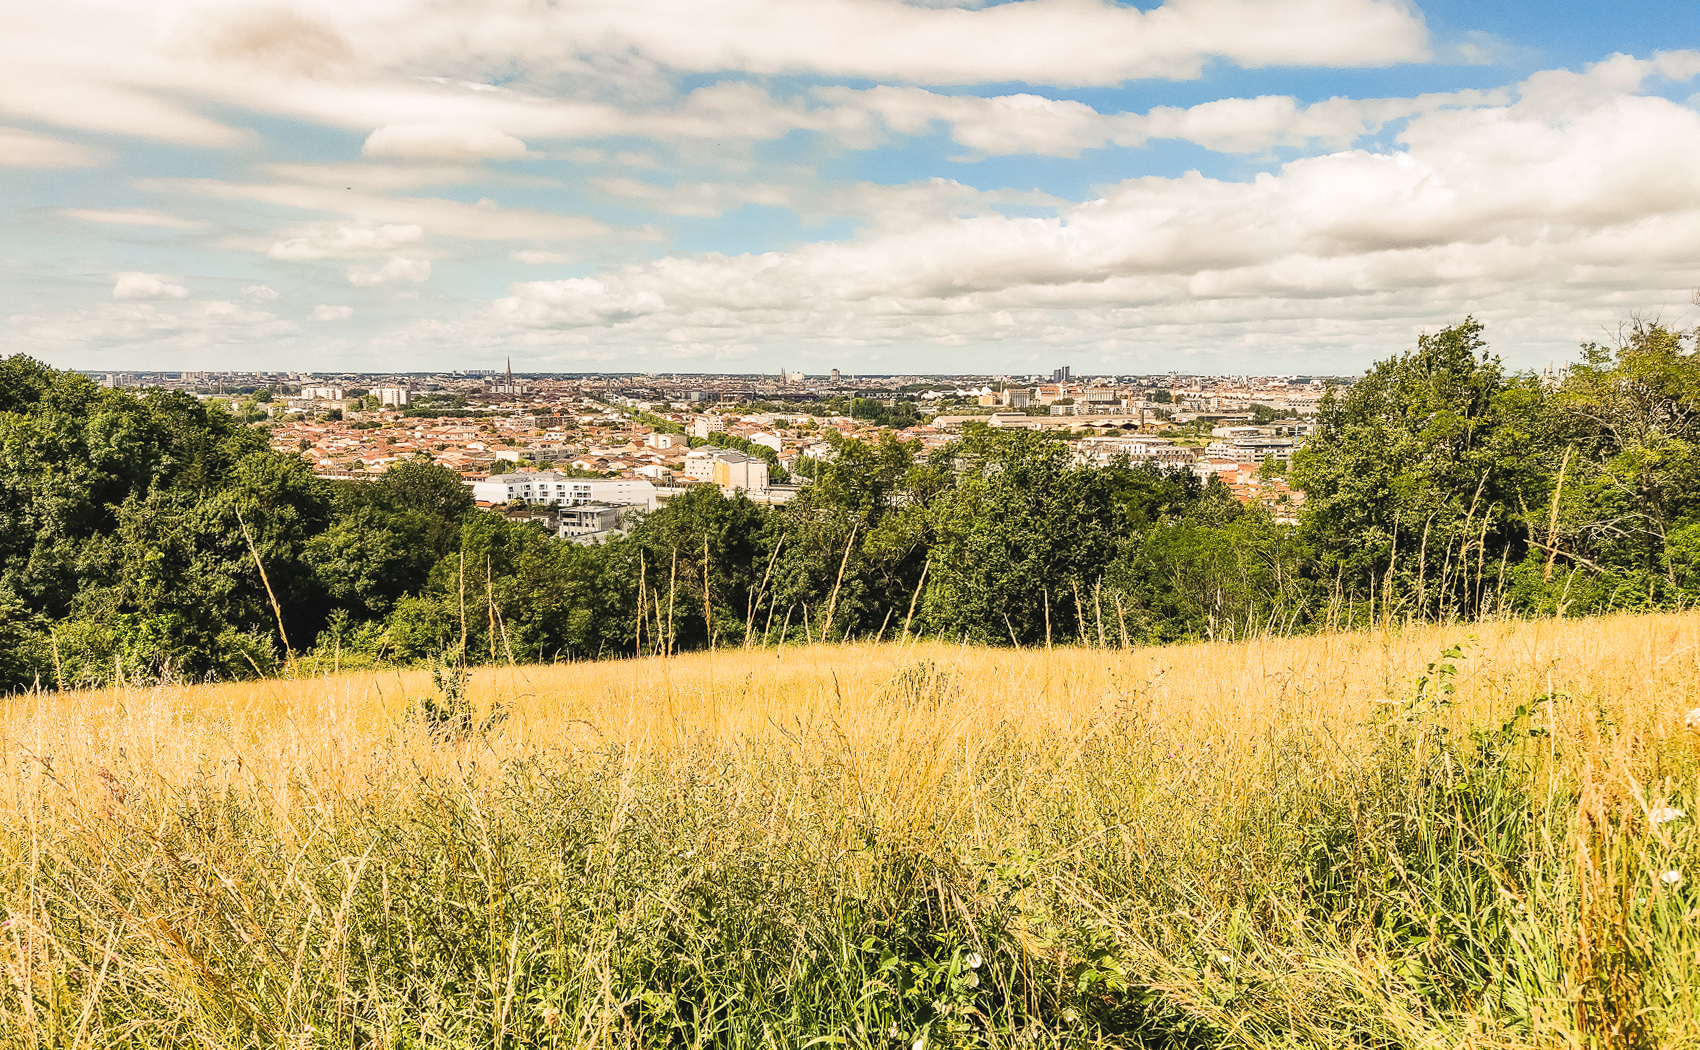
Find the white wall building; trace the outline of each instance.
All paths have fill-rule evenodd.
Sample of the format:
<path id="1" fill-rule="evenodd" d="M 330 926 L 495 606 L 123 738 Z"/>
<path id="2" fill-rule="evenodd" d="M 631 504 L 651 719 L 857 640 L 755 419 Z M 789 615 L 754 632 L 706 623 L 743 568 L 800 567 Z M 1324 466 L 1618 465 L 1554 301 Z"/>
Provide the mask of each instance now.
<path id="1" fill-rule="evenodd" d="M 764 432 L 759 432 L 749 436 L 748 440 L 753 444 L 769 448 L 776 452 L 783 452 L 781 438 L 776 434 Z"/>
<path id="2" fill-rule="evenodd" d="M 1183 467 L 1192 465 L 1198 457 L 1195 449 L 1155 439 L 1126 436 L 1085 438 L 1079 442 L 1076 460 L 1084 465 L 1101 467 L 1110 465 L 1124 454 L 1131 463 L 1152 463 L 1161 467 Z"/>
<path id="3" fill-rule="evenodd" d="M 344 389 L 336 386 L 303 386 L 300 392 L 300 398 L 307 400 L 343 400 L 345 396 Z"/>
<path id="4" fill-rule="evenodd" d="M 718 453 L 725 450 L 715 447 L 708 446 L 694 449 L 687 453 L 684 460 L 683 473 L 686 478 L 702 481 L 711 480 L 713 475 L 713 464 Z"/>
<path id="5" fill-rule="evenodd" d="M 699 416 L 692 421 L 688 429 L 691 436 L 706 439 L 712 432 L 723 432 L 727 429 L 725 421 L 720 415 L 710 414 Z"/>
<path id="6" fill-rule="evenodd" d="M 765 493 L 769 487 L 769 464 L 763 459 L 755 458 L 735 450 L 721 450 L 721 454 L 714 459 L 712 480 L 726 492 L 743 490 L 754 494 Z"/>
<path id="7" fill-rule="evenodd" d="M 594 502 L 624 505 L 641 505 L 649 509 L 655 508 L 655 486 L 649 479 L 618 479 L 574 478 L 547 470 L 494 475 L 472 485 L 474 500 L 492 504 L 520 501 L 538 505 L 556 503 L 566 506 L 578 506 Z"/>
<path id="8" fill-rule="evenodd" d="M 372 390 L 371 394 L 377 397 L 381 406 L 392 407 L 404 407 L 410 404 L 410 391 L 404 387 L 379 387 Z"/>
<path id="9" fill-rule="evenodd" d="M 1204 450 L 1203 459 L 1211 461 L 1247 464 L 1260 464 L 1269 459 L 1290 460 L 1296 448 L 1296 441 L 1277 438 L 1234 438 L 1211 442 Z"/>
<path id="10" fill-rule="evenodd" d="M 683 435 L 662 432 L 656 431 L 647 436 L 645 442 L 648 447 L 665 450 L 678 446 L 687 445 L 687 438 Z"/>

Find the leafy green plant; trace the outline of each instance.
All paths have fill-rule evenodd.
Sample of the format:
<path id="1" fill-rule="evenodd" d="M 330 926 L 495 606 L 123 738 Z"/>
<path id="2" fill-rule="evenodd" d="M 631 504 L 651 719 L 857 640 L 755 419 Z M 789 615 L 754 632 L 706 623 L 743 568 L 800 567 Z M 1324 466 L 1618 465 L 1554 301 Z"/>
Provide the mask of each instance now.
<path id="1" fill-rule="evenodd" d="M 460 738 L 476 733 L 486 733 L 506 719 L 506 712 L 497 706 L 481 719 L 477 717 L 468 694 L 471 674 L 458 648 L 434 654 L 428 668 L 435 693 L 422 696 L 414 710 L 415 715 L 435 738 Z"/>

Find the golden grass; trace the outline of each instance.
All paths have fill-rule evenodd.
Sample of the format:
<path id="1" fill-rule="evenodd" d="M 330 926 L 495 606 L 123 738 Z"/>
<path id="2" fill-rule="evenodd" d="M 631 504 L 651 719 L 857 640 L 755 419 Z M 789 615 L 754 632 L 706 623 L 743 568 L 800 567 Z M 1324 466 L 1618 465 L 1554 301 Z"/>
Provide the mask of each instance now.
<path id="1" fill-rule="evenodd" d="M 1456 683 L 1459 720 L 1483 723 L 1529 697 L 1566 697 L 1542 714 L 1569 769 L 1586 763 L 1609 724 L 1633 747 L 1659 749 L 1683 732 L 1684 714 L 1700 704 L 1700 613 L 1670 613 L 1577 620 L 1534 620 L 1133 649 L 979 649 L 932 642 L 839 645 L 688 654 L 668 658 L 477 669 L 467 694 L 480 712 L 498 708 L 507 716 L 491 733 L 449 747 L 402 731 L 409 708 L 434 690 L 426 671 L 403 670 L 204 685 L 116 689 L 10 697 L 0 732 L 0 760 L 15 772 L 34 767 L 63 776 L 123 764 L 177 784 L 244 773 L 273 784 L 311 770 L 315 783 L 356 794 L 399 760 L 447 769 L 539 750 L 573 752 L 612 744 L 646 756 L 794 739 L 798 726 L 829 726 L 871 764 L 900 760 L 892 751 L 901 744 L 969 746 L 996 733 L 1046 740 L 1085 740 L 1115 719 L 1134 715 L 1181 746 L 1202 744 L 1249 756 L 1261 738 L 1291 726 L 1325 727 L 1342 751 L 1352 752 L 1377 705 L 1399 702 L 1444 647 L 1466 642 Z M 19 809 L 32 778 L 13 775 L 0 784 L 0 816 Z"/>
<path id="2" fill-rule="evenodd" d="M 435 689 L 424 670 L 10 697 L 0 731 L 0 907 L 11 919 L 0 953 L 21 995 L 0 994 L 1 1045 L 106 1045 L 121 1030 L 135 1046 L 208 1039 L 244 1018 L 240 1046 L 327 1023 L 402 1046 L 424 1037 L 416 1004 L 460 983 L 417 991 L 432 968 L 406 953 L 439 922 L 425 905 L 393 902 L 391 885 L 439 895 L 496 939 L 454 962 L 494 989 L 459 1015 L 462 1046 L 573 1021 L 580 1046 L 667 1043 L 643 1026 L 664 1017 L 729 1046 L 788 1024 L 860 1047 L 890 1025 L 953 1045 L 994 1045 L 1026 1030 L 1059 1041 L 1079 1010 L 1099 1009 L 1090 1041 L 1115 1044 L 1135 987 L 1156 1004 L 1128 1032 L 1187 1033 L 1195 1023 L 1239 1045 L 1331 1045 L 1346 1028 L 1380 1043 L 1505 1046 L 1700 1043 L 1700 1008 L 1669 997 L 1700 973 L 1693 918 L 1648 878 L 1695 855 L 1691 828 L 1646 821 L 1654 806 L 1699 797 L 1688 712 L 1700 704 L 1700 613 L 1486 623 L 1140 649 L 982 650 L 932 642 L 840 645 L 474 671 L 468 694 L 476 711 L 502 715 L 488 732 L 436 736 L 412 714 Z M 1511 937 L 1519 954 L 1491 987 L 1462 1023 L 1438 1016 L 1409 967 L 1426 952 L 1302 897 L 1309 864 L 1351 868 L 1325 835 L 1393 843 L 1380 823 L 1324 804 L 1337 791 L 1392 819 L 1423 776 L 1383 762 L 1388 722 L 1443 650 L 1459 642 L 1452 731 L 1498 727 L 1530 701 L 1543 775 L 1558 801 L 1532 819 L 1550 862 L 1524 884 L 1487 851 L 1457 878 L 1579 917 L 1617 940 Z M 1452 892 L 1449 872 L 1404 872 L 1421 851 L 1381 867 L 1381 901 L 1508 926 Z M 788 1014 L 726 1015 L 718 1037 L 668 996 L 685 977 L 734 997 L 789 980 Z M 947 942 L 1000 958 L 1000 983 L 970 992 L 926 953 Z M 948 992 L 899 993 L 856 954 L 865 937 Z M 1650 1028 L 1618 1000 L 1645 981 L 1666 1004 Z M 727 925 L 786 931 L 741 954 L 716 939 Z M 831 1010 L 799 999 L 827 979 L 844 983 Z M 484 880 L 470 890 L 434 880 L 443 863 Z M 567 865 L 543 845 L 577 836 L 589 845 Z M 530 953 L 566 943 L 571 960 L 529 964 Z M 255 946 L 264 926 L 283 929 L 275 959 Z M 571 896 L 590 926 L 563 934 Z M 774 942 L 790 954 L 759 970 Z M 1452 840 L 1474 854 L 1473 825 Z M 382 947 L 401 928 L 408 949 Z M 954 1018 L 933 997 L 964 1003 Z"/>

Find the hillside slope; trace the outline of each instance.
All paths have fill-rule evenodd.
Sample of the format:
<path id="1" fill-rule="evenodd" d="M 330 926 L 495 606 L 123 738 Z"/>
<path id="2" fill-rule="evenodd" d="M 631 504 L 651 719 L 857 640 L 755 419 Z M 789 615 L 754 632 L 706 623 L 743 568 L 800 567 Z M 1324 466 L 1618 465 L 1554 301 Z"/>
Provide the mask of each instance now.
<path id="1" fill-rule="evenodd" d="M 662 659 L 478 669 L 462 693 L 454 671 L 333 675 L 300 665 L 296 680 L 13 697 L 0 731 L 0 903 L 9 917 L 0 941 L 0 1045 L 802 1045 L 815 1038 L 843 1045 L 1417 1046 L 1700 1045 L 1695 831 L 1700 614 L 1525 621 L 1146 649 L 983 649 L 927 643 L 732 650 Z"/>

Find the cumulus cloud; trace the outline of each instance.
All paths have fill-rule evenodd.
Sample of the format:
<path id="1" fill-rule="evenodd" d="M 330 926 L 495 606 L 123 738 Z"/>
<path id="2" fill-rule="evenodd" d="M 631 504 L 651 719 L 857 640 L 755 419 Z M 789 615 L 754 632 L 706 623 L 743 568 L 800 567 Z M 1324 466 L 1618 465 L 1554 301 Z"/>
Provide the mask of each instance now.
<path id="1" fill-rule="evenodd" d="M 976 9 L 924 7 L 892 0 L 736 0 L 579 0 L 528 11 L 526 18 L 482 19 L 475 45 L 486 57 L 521 55 L 538 64 L 631 52 L 676 70 L 704 72 L 738 69 L 767 74 L 805 73 L 935 84 L 1023 81 L 1036 84 L 1105 85 L 1143 77 L 1194 77 L 1211 58 L 1251 67 L 1278 65 L 1373 66 L 1424 60 L 1429 54 L 1427 29 L 1415 8 L 1397 0 L 1297 0 L 1274 5 L 1256 0 L 1171 0 L 1149 11 L 1101 0 L 1024 0 Z M 454 11 L 465 18 L 474 8 L 469 1 Z"/>
<path id="2" fill-rule="evenodd" d="M 567 253 L 530 249 L 512 251 L 509 257 L 517 262 L 530 265 L 560 264 L 575 261 L 575 257 Z"/>
<path id="3" fill-rule="evenodd" d="M 914 217 L 907 223 L 875 224 L 857 238 L 762 254 L 675 256 L 572 280 L 517 282 L 483 320 L 489 331 L 595 335 L 598 339 L 671 340 L 707 345 L 774 339 L 865 344 L 1026 340 L 1064 345 L 1127 345 L 1128 339 L 1192 325 L 1192 339 L 1269 319 L 1273 333 L 1287 326 L 1405 327 L 1475 313 L 1561 329 L 1566 340 L 1598 319 L 1677 296 L 1700 280 L 1690 247 L 1700 232 L 1700 112 L 1662 98 L 1633 93 L 1650 71 L 1700 65 L 1699 57 L 1651 61 L 1616 58 L 1581 73 L 1547 73 L 1523 83 L 1506 104 L 1434 109 L 1412 117 L 1393 151 L 1346 150 L 1292 161 L 1244 183 L 1189 175 L 1130 179 L 1052 216 Z"/>
<path id="4" fill-rule="evenodd" d="M 354 313 L 353 307 L 346 305 L 330 305 L 320 304 L 315 307 L 312 313 L 312 319 L 319 321 L 337 321 L 349 319 Z"/>
<path id="5" fill-rule="evenodd" d="M 888 131 L 905 136 L 925 135 L 941 124 L 954 141 L 984 156 L 1033 155 L 1073 157 L 1087 150 L 1112 146 L 1137 147 L 1155 139 L 1185 140 L 1217 152 L 1263 154 L 1277 147 L 1343 147 L 1398 120 L 1445 108 L 1471 107 L 1508 101 L 1508 92 L 1473 90 L 1399 98 L 1357 99 L 1336 97 L 1305 105 L 1290 95 L 1220 99 L 1190 107 L 1156 107 L 1146 112 L 1101 112 L 1082 102 L 1027 93 L 1000 96 L 946 95 L 919 88 L 885 86 L 865 89 L 826 86 L 812 92 L 825 106 L 809 115 L 812 128 L 835 131 L 849 140 L 871 131 L 865 122 L 876 118 Z"/>
<path id="6" fill-rule="evenodd" d="M 403 245 L 415 244 L 423 240 L 424 228 L 416 224 L 388 224 L 371 228 L 342 226 L 329 229 L 316 229 L 304 235 L 273 243 L 266 253 L 272 258 L 293 261 L 359 257 L 385 253 Z"/>
<path id="7" fill-rule="evenodd" d="M 41 211 L 114 227 L 222 230 L 214 246 L 322 268 L 315 277 L 412 296 L 444 257 L 583 267 L 570 281 L 524 281 L 470 318 L 421 317 L 421 337 L 459 346 L 508 341 L 586 353 L 649 351 L 730 362 L 763 345 L 945 346 L 1124 347 L 1145 338 L 1170 346 L 1328 344 L 1472 311 L 1562 328 L 1651 303 L 1700 280 L 1691 259 L 1698 200 L 1695 111 L 1641 90 L 1650 77 L 1679 82 L 1700 73 L 1700 53 L 1678 52 L 1538 74 L 1512 89 L 1392 98 L 1304 98 L 1278 93 L 1132 111 L 1103 91 L 1071 99 L 1069 89 L 1196 75 L 1214 66 L 1374 66 L 1462 53 L 1454 42 L 1431 43 L 1420 12 L 1406 0 L 1014 0 L 558 0 L 364 0 L 331 6 L 300 0 L 89 0 L 38 6 L 0 37 L 0 118 L 35 131 L 0 130 L 0 164 L 46 166 L 104 162 L 62 127 L 214 150 L 251 145 L 286 119 L 300 135 L 238 157 L 291 155 L 298 163 L 257 163 L 217 179 L 135 177 L 109 199 L 43 200 Z M 1071 202 L 1044 192 L 1092 175 L 1060 165 L 1001 163 L 977 175 L 889 184 L 834 181 L 833 172 L 883 170 L 841 150 L 881 148 L 899 137 L 909 172 L 942 140 L 969 160 L 1024 155 L 1060 158 L 1172 139 L 1255 159 L 1265 172 L 1239 181 L 1199 176 L 1128 178 Z M 111 300 L 77 315 L 95 340 L 119 330 L 207 332 L 267 300 L 254 284 L 232 312 L 194 302 L 181 278 L 117 274 Z M 752 203 L 795 216 L 738 230 L 736 243 L 785 246 L 746 254 L 667 251 L 724 230 L 708 222 Z M 383 320 L 364 312 L 322 345 L 371 335 Z M 148 262 L 151 269 L 206 273 L 213 259 Z M 163 251 L 204 249 L 202 238 L 155 238 Z M 618 221 L 573 214 L 583 196 Z M 353 308 L 320 306 L 313 318 L 346 320 Z M 128 207 L 136 191 L 158 195 L 158 208 Z M 829 220 L 834 240 L 808 243 Z M 255 331 L 289 332 L 273 317 Z M 418 307 L 446 311 L 449 295 Z"/>
<path id="8" fill-rule="evenodd" d="M 429 279 L 431 274 L 431 263 L 428 259 L 412 258 L 398 255 L 390 257 L 381 268 L 375 270 L 364 268 L 351 269 L 348 274 L 349 283 L 363 287 L 378 286 L 393 282 L 421 283 Z"/>
<path id="9" fill-rule="evenodd" d="M 332 22 L 284 2 L 225 2 L 181 3 L 164 8 L 159 19 L 159 33 L 168 53 L 182 57 L 191 56 L 294 77 L 321 77 L 340 72 L 355 64 L 355 48 Z"/>
<path id="10" fill-rule="evenodd" d="M 571 87 L 629 81 L 635 94 L 653 90 L 672 74 L 799 74 L 939 85 L 1021 82 L 1057 86 L 1104 86 L 1147 77 L 1196 77 L 1213 60 L 1244 66 L 1365 67 L 1426 60 L 1430 43 L 1421 14 L 1403 0 L 1172 0 L 1148 10 L 1107 0 L 1022 0 L 982 7 L 932 7 L 890 0 L 582 0 L 551 4 L 377 0 L 328 8 L 292 3 L 185 0 L 169 4 L 103 3 L 38 5 L 0 40 L 0 109 L 41 123 L 213 148 L 239 147 L 255 135 L 206 115 L 207 107 L 278 114 L 329 126 L 371 129 L 370 154 L 420 159 L 524 156 L 524 137 L 604 137 L 631 133 L 630 113 L 586 98 Z M 695 134 L 717 115 L 686 109 L 652 118 L 656 133 Z M 503 89 L 482 81 L 492 70 L 521 87 Z"/>
<path id="11" fill-rule="evenodd" d="M 490 127 L 471 123 L 447 122 L 390 124 L 373 131 L 362 147 L 363 154 L 372 157 L 459 161 L 483 159 L 512 159 L 526 156 L 527 150 L 524 141 Z"/>
<path id="12" fill-rule="evenodd" d="M 162 299 L 185 299 L 189 293 L 185 286 L 161 275 L 138 272 L 118 273 L 112 292 L 113 299 L 155 300 Z"/>
<path id="13" fill-rule="evenodd" d="M 279 293 L 267 285 L 257 284 L 243 287 L 243 295 L 248 298 L 261 301 L 273 301 L 279 297 Z"/>

